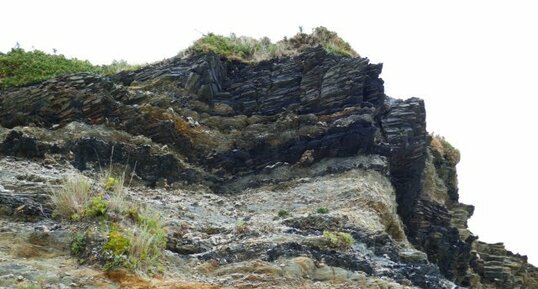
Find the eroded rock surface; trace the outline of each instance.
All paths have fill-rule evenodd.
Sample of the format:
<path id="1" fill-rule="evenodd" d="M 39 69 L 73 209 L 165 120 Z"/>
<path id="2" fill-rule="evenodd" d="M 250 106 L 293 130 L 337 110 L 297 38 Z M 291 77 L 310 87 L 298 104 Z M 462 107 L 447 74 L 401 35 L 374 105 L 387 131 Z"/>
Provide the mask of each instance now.
<path id="1" fill-rule="evenodd" d="M 131 287 L 142 281 L 143 286 L 168 288 L 168 281 L 186 282 L 185 288 L 380 288 L 536 288 L 537 270 L 524 257 L 507 251 L 501 244 L 483 244 L 467 229 L 466 220 L 472 215 L 473 207 L 459 203 L 455 165 L 457 161 L 439 141 L 432 138 L 426 131 L 424 102 L 419 99 L 398 100 L 385 96 L 380 76 L 382 65 L 369 63 L 367 58 L 347 58 L 327 54 L 321 47 L 314 47 L 294 56 L 248 64 L 228 60 L 212 54 L 170 59 L 133 71 L 105 77 L 88 74 L 67 75 L 29 86 L 0 91 L 0 208 L 3 240 L 19 238 L 35 247 L 24 234 L 18 237 L 11 235 L 21 228 L 47 228 L 47 232 L 70 232 L 74 224 L 58 224 L 50 219 L 52 210 L 48 197 L 67 175 L 81 172 L 95 180 L 104 166 L 122 166 L 135 179 L 128 191 L 131 198 L 156 206 L 166 216 L 168 234 L 165 281 L 144 281 L 101 275 L 93 269 L 82 274 L 70 264 L 66 270 L 74 277 L 65 281 L 43 276 L 51 284 L 86 286 Z M 19 267 L 7 266 L 20 258 L 20 252 L 10 247 L 0 260 L 0 274 L 24 274 L 22 281 L 10 277 L 2 279 L 2 286 L 16 286 L 17 282 L 38 282 L 25 274 L 33 264 L 22 262 Z M 349 248 L 330 248 L 323 236 L 324 231 L 348 232 L 355 239 Z M 71 260 L 62 247 L 51 253 L 39 246 L 36 261 L 42 266 Z"/>

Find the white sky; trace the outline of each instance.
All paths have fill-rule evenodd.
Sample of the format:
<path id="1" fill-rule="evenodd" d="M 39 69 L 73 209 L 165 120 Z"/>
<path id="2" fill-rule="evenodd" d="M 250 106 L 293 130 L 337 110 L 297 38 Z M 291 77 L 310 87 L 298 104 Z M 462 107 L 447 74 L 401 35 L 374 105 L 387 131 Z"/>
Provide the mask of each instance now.
<path id="1" fill-rule="evenodd" d="M 384 64 L 383 77 L 387 94 L 397 98 L 420 97 L 426 100 L 428 129 L 443 135 L 463 153 L 459 167 L 460 199 L 476 206 L 475 216 L 470 220 L 471 230 L 486 242 L 505 242 L 509 249 L 529 256 L 531 262 L 538 265 L 537 200 L 538 161 L 536 127 L 538 65 L 538 11 L 536 1 L 336 1 L 174 1 L 31 1 L 12 0 L 0 2 L 0 51 L 6 52 L 18 42 L 26 49 L 35 48 L 51 52 L 53 47 L 66 56 L 88 59 L 96 64 L 109 63 L 114 59 L 124 59 L 132 63 L 152 62 L 173 56 L 207 31 L 226 35 L 231 32 L 256 37 L 269 36 L 273 41 L 295 34 L 302 25 L 307 33 L 319 24 L 336 31 L 363 56 Z"/>

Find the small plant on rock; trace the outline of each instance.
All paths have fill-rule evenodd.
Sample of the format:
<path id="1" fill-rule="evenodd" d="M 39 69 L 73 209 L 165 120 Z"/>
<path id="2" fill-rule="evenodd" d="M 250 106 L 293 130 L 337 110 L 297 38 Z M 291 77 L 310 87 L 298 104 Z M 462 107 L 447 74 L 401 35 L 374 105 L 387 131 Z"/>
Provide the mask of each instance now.
<path id="1" fill-rule="evenodd" d="M 459 150 L 450 144 L 444 137 L 437 135 L 432 135 L 431 144 L 432 149 L 436 152 L 442 157 L 446 159 L 451 165 L 455 166 L 460 160 L 461 156 Z"/>
<path id="2" fill-rule="evenodd" d="M 133 207 L 128 208 L 125 214 L 129 219 L 136 223 L 139 223 L 140 221 L 140 215 L 139 210 L 138 208 L 133 206 Z"/>
<path id="3" fill-rule="evenodd" d="M 324 207 L 321 207 L 319 208 L 315 211 L 319 214 L 325 214 L 329 213 L 329 209 Z"/>
<path id="4" fill-rule="evenodd" d="M 92 196 L 91 185 L 90 181 L 86 178 L 82 176 L 74 176 L 64 181 L 63 186 L 58 190 L 53 193 L 51 197 L 52 201 L 55 206 L 55 214 L 61 217 L 70 218 L 73 216 L 78 219 L 83 215 L 84 211 Z"/>
<path id="5" fill-rule="evenodd" d="M 342 232 L 337 232 L 323 231 L 323 236 L 327 246 L 332 248 L 343 249 L 348 249 L 350 248 L 354 241 L 353 237 L 348 233 Z"/>
<path id="6" fill-rule="evenodd" d="M 91 199 L 88 205 L 84 211 L 84 216 L 87 217 L 92 217 L 101 216 L 105 215 L 107 210 L 108 204 L 106 200 L 101 196 L 96 196 L 92 198 Z"/>
<path id="7" fill-rule="evenodd" d="M 242 221 L 236 224 L 235 231 L 238 234 L 244 234 L 248 232 L 249 232 L 250 229 L 248 224 Z"/>
<path id="8" fill-rule="evenodd" d="M 133 227 L 128 236 L 130 245 L 127 251 L 128 255 L 128 267 L 133 270 L 139 272 L 147 272 L 152 273 L 159 269 L 160 261 L 162 253 L 166 246 L 167 236 L 162 217 L 159 213 L 148 208 L 145 208 L 138 211 L 135 219 L 137 226 Z"/>
<path id="9" fill-rule="evenodd" d="M 105 171 L 101 177 L 101 181 L 103 188 L 107 193 L 108 197 L 108 207 L 112 212 L 121 213 L 125 212 L 128 207 L 128 203 L 126 199 L 125 186 L 125 171 L 119 176 L 114 175 L 113 172 L 112 165 L 109 170 Z"/>
<path id="10" fill-rule="evenodd" d="M 103 246 L 103 250 L 107 250 L 111 252 L 115 255 L 120 255 L 124 254 L 127 250 L 130 244 L 129 239 L 128 239 L 119 231 L 115 229 L 114 229 L 109 232 L 108 237 L 107 243 Z"/>
<path id="11" fill-rule="evenodd" d="M 74 236 L 71 242 L 70 249 L 71 249 L 71 253 L 76 256 L 80 256 L 84 251 L 86 243 L 86 238 L 85 234 L 79 232 L 74 235 Z"/>
<path id="12" fill-rule="evenodd" d="M 290 216 L 290 213 L 288 211 L 284 210 L 279 210 L 277 214 L 278 218 L 286 218 Z"/>
<path id="13" fill-rule="evenodd" d="M 18 289 L 39 289 L 44 287 L 42 287 L 34 284 L 31 284 L 27 285 L 21 285 L 16 288 Z"/>
<path id="14" fill-rule="evenodd" d="M 107 241 L 103 247 L 103 250 L 107 257 L 107 261 L 104 265 L 104 269 L 108 270 L 125 266 L 126 262 L 126 258 L 125 254 L 128 249 L 130 244 L 129 240 L 121 232 L 116 229 L 114 229 L 109 232 Z"/>
<path id="15" fill-rule="evenodd" d="M 104 183 L 104 188 L 106 191 L 110 191 L 114 189 L 115 187 L 119 185 L 119 183 L 120 183 L 118 179 L 110 176 L 111 177 L 108 177 Z"/>

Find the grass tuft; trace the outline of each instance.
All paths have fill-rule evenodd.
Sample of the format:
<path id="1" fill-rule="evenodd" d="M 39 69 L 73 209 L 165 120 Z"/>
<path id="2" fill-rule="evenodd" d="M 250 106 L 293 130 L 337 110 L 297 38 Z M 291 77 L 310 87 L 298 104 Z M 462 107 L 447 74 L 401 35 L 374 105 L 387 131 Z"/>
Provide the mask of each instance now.
<path id="1" fill-rule="evenodd" d="M 55 206 L 55 214 L 61 217 L 70 218 L 73 216 L 81 216 L 83 215 L 87 205 L 90 201 L 92 197 L 91 184 L 89 180 L 82 176 L 74 176 L 65 180 L 61 188 L 53 193 L 51 197 L 52 201 Z"/>
<path id="2" fill-rule="evenodd" d="M 108 193 L 108 208 L 112 211 L 118 213 L 122 213 L 128 209 L 128 203 L 126 199 L 125 187 L 125 183 L 126 167 L 121 175 L 114 175 L 112 165 L 110 168 L 102 173 L 100 177 L 100 181 L 102 185 L 104 190 Z"/>
<path id="3" fill-rule="evenodd" d="M 312 33 L 308 34 L 300 32 L 291 38 L 272 43 L 269 38 L 265 37 L 258 40 L 253 38 L 243 36 L 239 37 L 232 33 L 229 37 L 210 33 L 195 41 L 193 45 L 184 51 L 179 54 L 186 56 L 212 52 L 229 59 L 245 62 L 257 62 L 273 58 L 296 54 L 309 47 L 320 45 L 330 54 L 346 57 L 358 57 L 358 53 L 353 50 L 349 44 L 333 32 L 324 27 L 318 27 L 313 29 Z"/>
<path id="4" fill-rule="evenodd" d="M 162 253 L 166 246 L 166 233 L 161 224 L 155 226 L 155 224 L 145 223 L 134 228 L 130 233 L 129 237 L 130 245 L 128 249 L 128 267 L 136 272 L 155 272 L 159 266 Z"/>
<path id="5" fill-rule="evenodd" d="M 316 212 L 316 213 L 321 214 L 327 214 L 329 213 L 329 209 L 324 207 L 321 207 L 317 209 Z"/>
<path id="6" fill-rule="evenodd" d="M 437 135 L 432 135 L 431 146 L 437 153 L 443 157 L 453 166 L 459 163 L 461 156 L 460 151 L 450 144 L 444 137 Z"/>

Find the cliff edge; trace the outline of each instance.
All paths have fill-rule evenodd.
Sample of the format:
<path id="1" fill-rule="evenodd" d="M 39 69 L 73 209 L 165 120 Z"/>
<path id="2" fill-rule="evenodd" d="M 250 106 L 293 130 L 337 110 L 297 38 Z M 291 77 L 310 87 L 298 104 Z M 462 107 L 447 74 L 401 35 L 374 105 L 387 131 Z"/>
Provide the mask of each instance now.
<path id="1" fill-rule="evenodd" d="M 289 55 L 247 62 L 206 51 L 198 51 L 133 70 L 105 76 L 88 73 L 71 74 L 20 87 L 0 89 L 0 244 L 3 248 L 0 259 L 0 285 L 33 284 L 61 284 L 91 287 L 96 284 L 132 288 L 538 288 L 538 270 L 527 262 L 526 257 L 511 253 L 501 244 L 487 244 L 478 240 L 466 227 L 474 207 L 459 202 L 456 168 L 460 153 L 441 137 L 427 134 L 424 101 L 416 98 L 401 100 L 385 96 L 380 64 L 371 64 L 367 58 L 333 53 L 325 47 L 313 43 Z M 107 180 L 101 182 L 100 173 L 108 170 L 123 173 L 127 199 L 151 206 L 161 213 L 166 234 L 166 246 L 157 271 L 135 275 L 109 270 L 102 275 L 103 251 L 118 252 L 108 247 L 121 217 L 113 214 Z M 107 206 L 99 218 L 62 219 L 52 215 L 57 209 L 49 197 L 64 186 L 64 179 L 80 174 L 91 180 Z M 73 253 L 74 237 L 83 234 L 85 242 Z M 129 249 L 117 255 L 128 257 Z"/>

